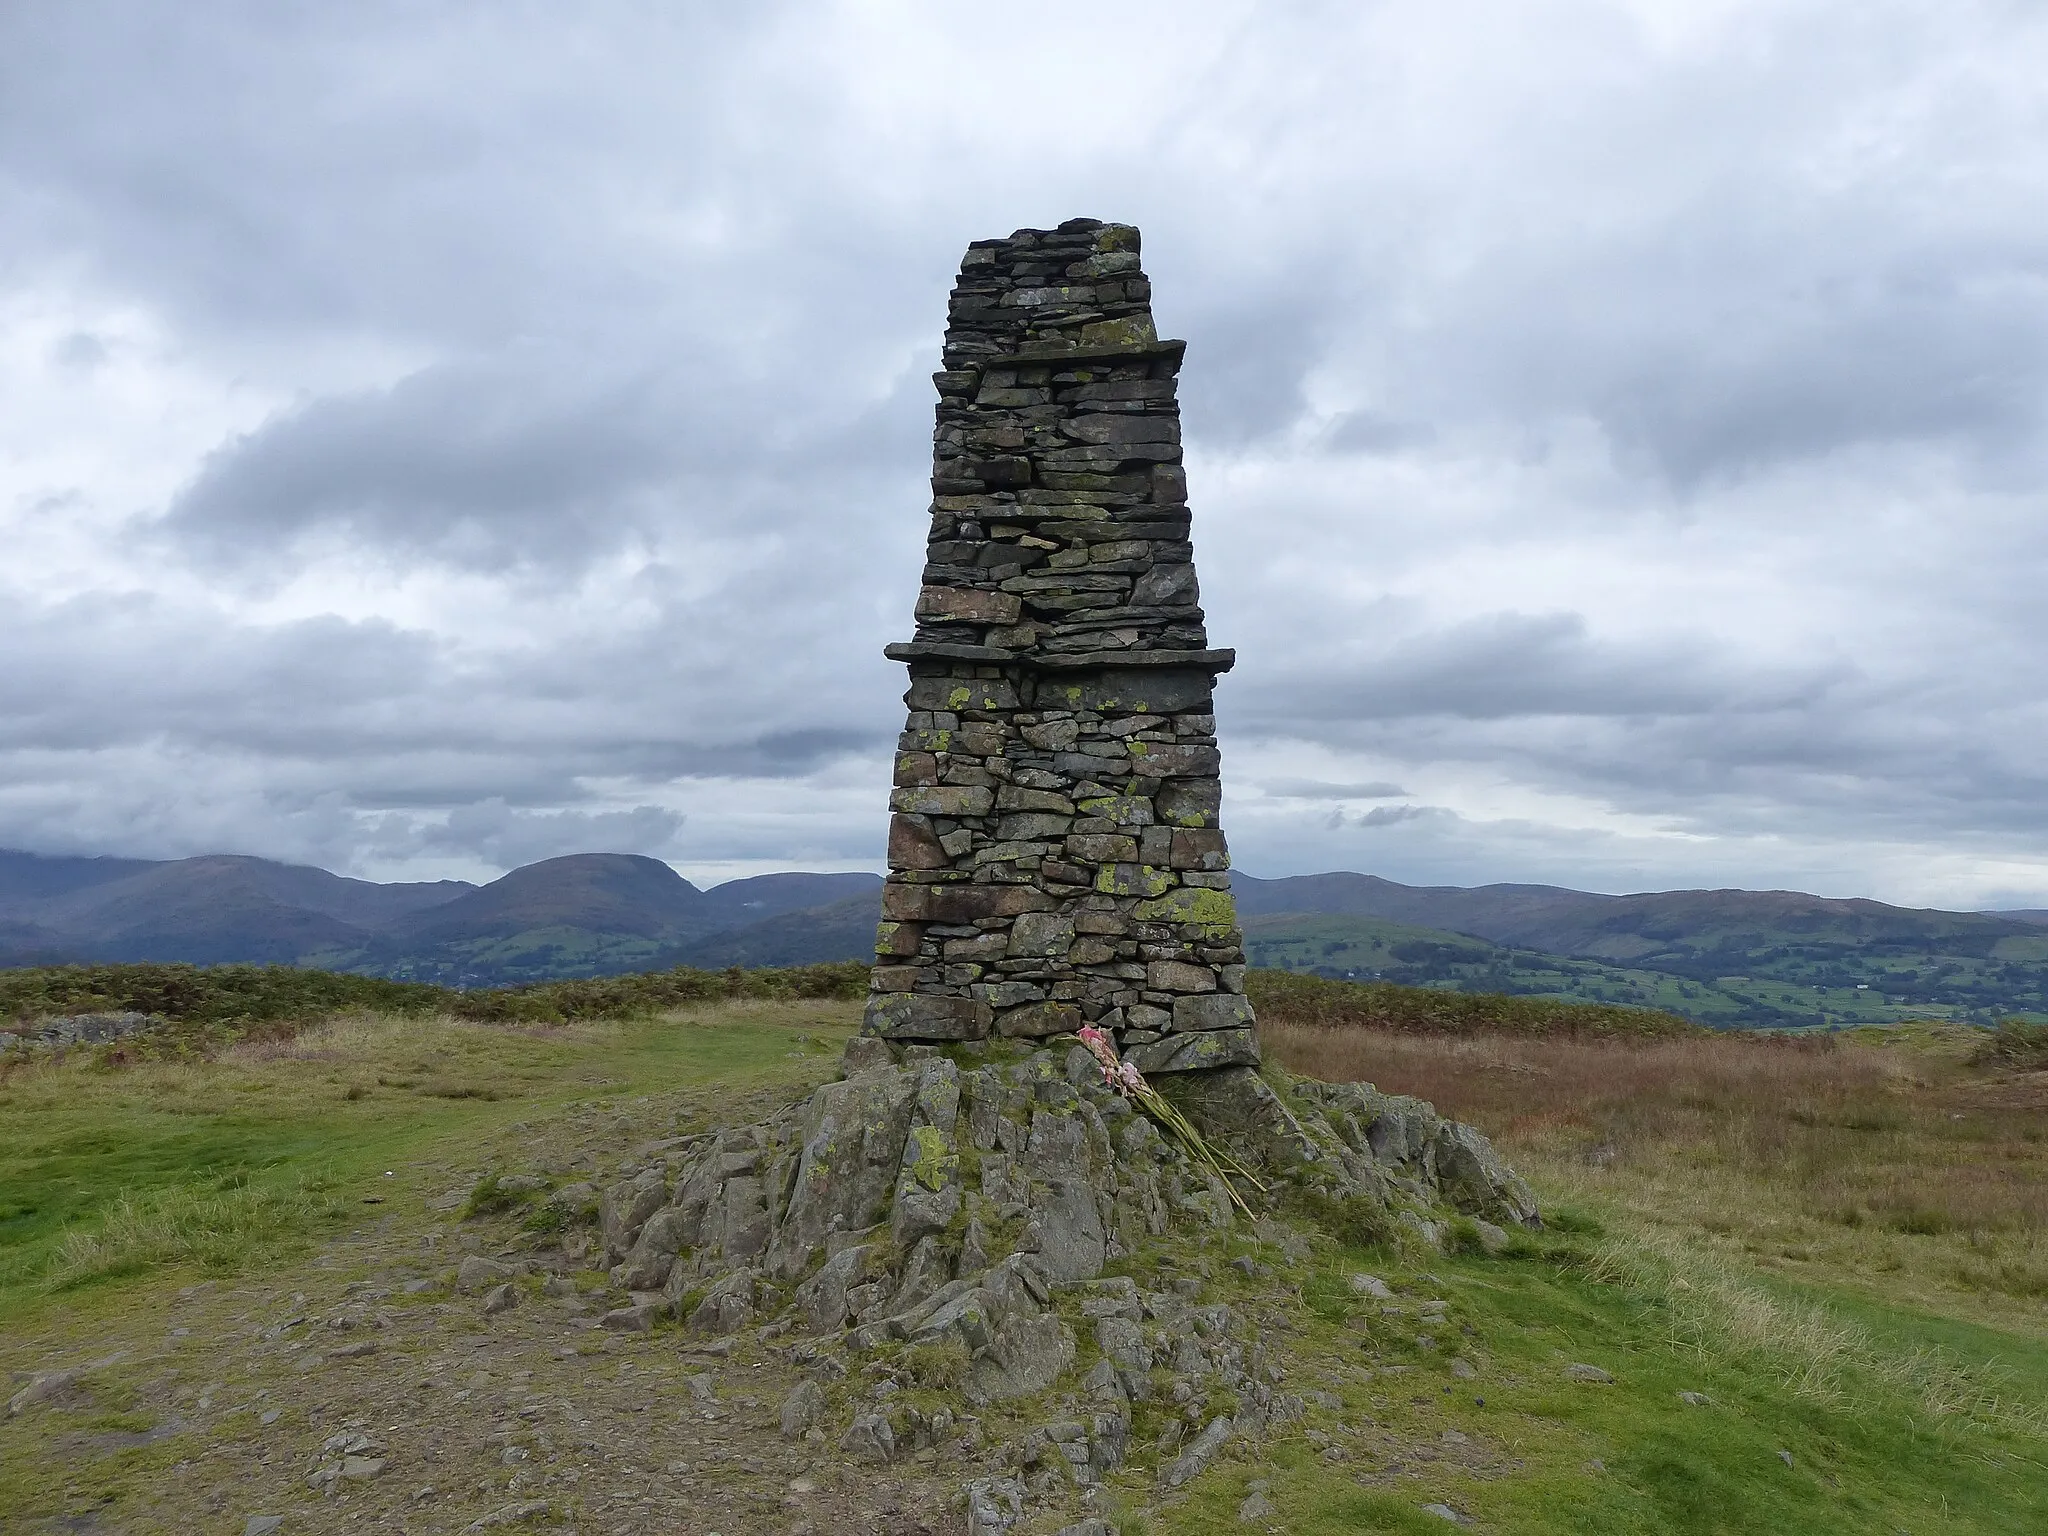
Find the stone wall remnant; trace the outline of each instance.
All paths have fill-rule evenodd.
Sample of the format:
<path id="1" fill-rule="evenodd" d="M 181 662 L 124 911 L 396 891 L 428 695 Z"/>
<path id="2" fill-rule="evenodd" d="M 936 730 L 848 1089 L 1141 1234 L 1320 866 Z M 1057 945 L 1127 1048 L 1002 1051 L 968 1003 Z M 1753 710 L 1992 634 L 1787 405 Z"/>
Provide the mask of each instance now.
<path id="1" fill-rule="evenodd" d="M 1196 578 L 1176 390 L 1185 343 L 1157 338 L 1136 227 L 1078 219 L 969 246 L 951 299 L 936 410 L 930 535 L 914 639 L 886 649 L 909 668 L 908 716 L 895 763 L 888 864 L 867 1032 L 895 1040 L 929 1042 L 1059 1035 L 1093 1022 L 1148 1074 L 1258 1064 L 1259 1054 L 1222 829 L 1212 687 L 1235 653 L 1209 648 Z"/>

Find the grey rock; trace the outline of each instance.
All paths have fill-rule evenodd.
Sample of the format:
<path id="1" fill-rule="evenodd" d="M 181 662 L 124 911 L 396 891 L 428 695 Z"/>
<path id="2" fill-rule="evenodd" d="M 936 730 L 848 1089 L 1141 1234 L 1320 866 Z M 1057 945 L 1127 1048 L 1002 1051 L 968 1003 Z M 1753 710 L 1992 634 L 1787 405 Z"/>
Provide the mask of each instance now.
<path id="1" fill-rule="evenodd" d="M 1279 1512 L 1263 1491 L 1253 1491 L 1239 1506 L 1237 1517 L 1241 1523 L 1257 1523 L 1270 1521 L 1277 1518 Z"/>
<path id="2" fill-rule="evenodd" d="M 513 1278 L 517 1272 L 511 1265 L 476 1255 L 469 1255 L 462 1260 L 457 1270 L 456 1287 L 464 1293 L 472 1293 L 493 1288 Z"/>
<path id="3" fill-rule="evenodd" d="M 848 1076 L 863 1072 L 892 1067 L 895 1063 L 894 1053 L 888 1041 L 873 1036 L 856 1035 L 848 1039 L 842 1054 L 842 1072 Z"/>
<path id="4" fill-rule="evenodd" d="M 1148 1077 L 1167 1074 L 1206 1073 L 1229 1067 L 1254 1068 L 1261 1060 L 1255 1032 L 1248 1027 L 1172 1034 L 1160 1040 L 1131 1046 L 1124 1054 Z"/>
<path id="5" fill-rule="evenodd" d="M 1420 1506 L 1421 1512 L 1461 1525 L 1468 1525 L 1472 1523 L 1470 1517 L 1463 1515 L 1452 1507 L 1442 1503 L 1428 1503 Z"/>
<path id="6" fill-rule="evenodd" d="M 790 1201 L 766 1260 L 770 1273 L 791 1280 L 804 1273 L 830 1230 L 862 1231 L 884 1220 L 901 1167 L 904 1145 L 919 1087 L 916 1073 L 900 1069 L 867 1071 L 818 1089 L 805 1104 L 801 1124 L 801 1151 Z"/>
<path id="7" fill-rule="evenodd" d="M 1701 1407 L 1710 1405 L 1712 1400 L 1708 1395 L 1697 1391 L 1681 1390 L 1677 1395 L 1680 1401 L 1689 1406 Z"/>
<path id="8" fill-rule="evenodd" d="M 1060 1177 L 1053 1179 L 1049 1199 L 1039 1208 L 1040 1234 L 1039 1260 L 1046 1276 L 1058 1285 L 1098 1276 L 1106 1259 L 1106 1237 L 1096 1202 L 1094 1183 L 1082 1177 Z"/>
<path id="9" fill-rule="evenodd" d="M 1568 1380 L 1583 1384 L 1606 1385 L 1615 1383 L 1615 1377 L 1603 1368 L 1588 1363 L 1572 1363 L 1566 1367 L 1564 1374 Z"/>
<path id="10" fill-rule="evenodd" d="M 7 1411 L 11 1418 L 32 1406 L 57 1399 L 79 1382 L 84 1373 L 74 1369 L 36 1372 L 27 1383 L 10 1398 Z"/>
<path id="11" fill-rule="evenodd" d="M 1136 1323 L 1122 1317 L 1106 1317 L 1096 1323 L 1095 1334 L 1097 1345 L 1106 1359 L 1123 1370 L 1141 1374 L 1149 1372 L 1153 1364 L 1153 1353 L 1141 1327 Z"/>
<path id="12" fill-rule="evenodd" d="M 1384 1281 L 1376 1276 L 1361 1273 L 1351 1275 L 1348 1282 L 1351 1292 L 1356 1295 L 1374 1299 L 1391 1300 L 1393 1293 Z"/>
<path id="13" fill-rule="evenodd" d="M 873 1248 L 866 1245 L 857 1245 L 843 1250 L 820 1267 L 795 1293 L 795 1305 L 812 1332 L 820 1334 L 834 1332 L 843 1327 L 849 1314 L 848 1291 L 862 1279 Z"/>
<path id="14" fill-rule="evenodd" d="M 608 1257 L 613 1263 L 622 1260 L 630 1249 L 645 1221 L 665 1203 L 667 1191 L 661 1170 L 647 1170 L 632 1180 L 615 1185 L 606 1192 L 600 1201 L 600 1227 Z"/>
<path id="15" fill-rule="evenodd" d="M 600 1325 L 607 1330 L 627 1332 L 649 1332 L 656 1322 L 669 1315 L 672 1309 L 664 1298 L 657 1296 L 644 1296 L 635 1299 L 626 1306 L 610 1310 L 601 1316 Z"/>
<path id="16" fill-rule="evenodd" d="M 1537 1203 L 1530 1188 L 1505 1165 L 1484 1135 L 1472 1127 L 1454 1122 L 1441 1122 L 1433 1146 L 1436 1177 L 1445 1199 L 1468 1213 L 1519 1226 L 1540 1226 Z"/>
<path id="17" fill-rule="evenodd" d="M 1048 1388 L 1074 1363 L 1075 1345 L 1071 1333 L 1057 1315 L 1010 1316 L 998 1323 L 985 1353 L 971 1364 L 964 1390 L 971 1403 L 988 1404 L 1030 1395 Z"/>
<path id="18" fill-rule="evenodd" d="M 887 1418 L 879 1414 L 870 1413 L 857 1416 L 839 1442 L 839 1448 L 857 1460 L 873 1464 L 886 1464 L 895 1456 L 896 1444 L 894 1432 Z"/>
<path id="19" fill-rule="evenodd" d="M 713 1284 L 685 1322 L 686 1331 L 699 1335 L 729 1335 L 744 1327 L 753 1318 L 755 1301 L 755 1279 L 752 1271 L 743 1269 L 728 1273 Z"/>
<path id="20" fill-rule="evenodd" d="M 1161 1479 L 1167 1488 L 1178 1488 L 1191 1481 L 1205 1469 L 1232 1435 L 1234 1426 L 1229 1416 L 1218 1416 L 1210 1422 L 1190 1445 L 1163 1471 Z"/>
<path id="21" fill-rule="evenodd" d="M 280 1515 L 252 1515 L 246 1519 L 243 1536 L 271 1536 L 282 1529 L 284 1522 L 284 1517 Z"/>
<path id="22" fill-rule="evenodd" d="M 1022 1522 L 1024 1510 L 1024 1488 L 1020 1480 L 1013 1477 L 986 1477 L 972 1480 L 964 1486 L 967 1536 L 1002 1536 Z"/>
<path id="23" fill-rule="evenodd" d="M 786 1439 L 796 1439 L 817 1425 L 823 1418 L 826 1406 L 823 1389 L 814 1379 L 805 1378 L 790 1392 L 781 1405 L 779 1417 L 782 1437 Z"/>
<path id="24" fill-rule="evenodd" d="M 483 1302 L 483 1311 L 485 1316 L 492 1316 L 511 1309 L 516 1304 L 517 1296 L 514 1287 L 509 1283 L 502 1283 L 492 1288 L 485 1296 Z"/>

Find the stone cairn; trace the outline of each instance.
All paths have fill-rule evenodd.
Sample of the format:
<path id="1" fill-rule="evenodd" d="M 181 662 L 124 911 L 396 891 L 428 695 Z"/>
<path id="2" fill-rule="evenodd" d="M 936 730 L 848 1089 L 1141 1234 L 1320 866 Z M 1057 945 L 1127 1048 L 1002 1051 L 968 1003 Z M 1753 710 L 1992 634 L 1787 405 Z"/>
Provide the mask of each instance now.
<path id="1" fill-rule="evenodd" d="M 782 1409 L 782 1426 L 876 1463 L 936 1448 L 978 1473 L 962 1489 L 970 1536 L 994 1536 L 1140 1462 L 1170 1491 L 1196 1478 L 1222 1447 L 1300 1417 L 1305 1399 L 1275 1388 L 1256 1330 L 1206 1294 L 1205 1259 L 1154 1290 L 1110 1269 L 1176 1238 L 1198 1253 L 1243 1222 L 1230 1190 L 1107 1084 L 1086 1047 L 1050 1040 L 1091 1020 L 1110 1030 L 1188 1117 L 1259 1173 L 1251 1235 L 1294 1264 L 1309 1244 L 1287 1220 L 1332 1199 L 1368 1211 L 1399 1242 L 1438 1245 L 1459 1221 L 1490 1247 L 1538 1219 L 1534 1197 L 1477 1131 L 1366 1084 L 1305 1081 L 1259 1063 L 1220 831 L 1210 688 L 1231 654 L 1206 649 L 1190 553 L 1173 396 L 1181 344 L 1155 341 L 1132 227 L 1076 221 L 971 247 L 954 298 L 938 417 L 935 522 L 917 640 L 890 650 L 912 668 L 874 995 L 839 1077 L 765 1121 L 654 1143 L 602 1194 L 600 1260 L 633 1301 L 604 1316 L 606 1327 L 643 1330 L 668 1317 L 694 1335 L 755 1332 L 808 1372 Z M 851 1372 L 918 1381 L 919 1359 L 951 1359 L 959 1369 L 946 1406 L 843 1389 Z M 997 1427 L 1058 1391 L 1068 1410 L 1018 1435 Z M 1147 1414 L 1165 1426 L 1141 1444 L 1133 1431 Z M 1200 1421 L 1219 1391 L 1231 1408 Z"/>
<path id="2" fill-rule="evenodd" d="M 909 667 L 908 717 L 896 761 L 886 882 L 867 1032 L 892 1040 L 934 1042 L 1061 1035 L 1095 1023 L 1148 1075 L 1259 1063 L 1223 833 L 1211 689 L 1235 655 L 1208 648 L 1193 561 L 1175 386 L 1185 343 L 1157 339 L 1136 227 L 1079 219 L 969 246 L 951 299 L 934 439 L 932 526 L 914 639 L 886 650 Z"/>

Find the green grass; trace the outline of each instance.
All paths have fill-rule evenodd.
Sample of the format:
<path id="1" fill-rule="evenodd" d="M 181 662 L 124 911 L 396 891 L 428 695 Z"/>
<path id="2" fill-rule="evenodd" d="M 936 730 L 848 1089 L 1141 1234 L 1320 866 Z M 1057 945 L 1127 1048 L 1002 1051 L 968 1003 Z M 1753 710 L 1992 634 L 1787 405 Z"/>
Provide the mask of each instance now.
<path id="1" fill-rule="evenodd" d="M 2015 1300 L 1988 1321 L 1859 1285 L 1848 1265 L 1796 1277 L 1694 1227 L 1702 1192 L 1746 1205 L 1739 1219 L 1772 1222 L 1768 1191 L 1797 1188 L 1799 1164 L 1760 1160 L 1741 1174 L 1779 1184 L 1679 1182 L 1699 1157 L 1694 1123 L 1640 1118 L 1588 1126 L 1621 1149 L 1612 1171 L 1567 1175 L 1579 1131 L 1560 1117 L 1526 1133 L 1562 1150 L 1522 1164 L 1540 1183 L 1551 1225 L 1498 1257 L 1420 1255 L 1374 1244 L 1374 1224 L 1337 1222 L 1300 1267 L 1248 1234 L 1181 1233 L 1119 1266 L 1160 1284 L 1168 1257 L 1179 1275 L 1206 1270 L 1286 1374 L 1279 1391 L 1329 1390 L 1342 1400 L 1256 1448 L 1234 1445 L 1188 1495 L 1152 1517 L 1152 1532 L 1241 1532 L 1236 1510 L 1256 1477 L 1293 1534 L 1446 1531 L 1421 1505 L 1448 1503 L 1489 1531 L 1518 1533 L 2017 1532 L 2048 1529 L 2048 1346 L 2038 1310 Z M 9 1365 L 25 1369 L 58 1336 L 94 1350 L 157 1335 L 168 1290 L 209 1272 L 287 1278 L 313 1238 L 367 1214 L 425 1231 L 429 1196 L 500 1208 L 492 1149 L 526 1144 L 554 1122 L 649 1096 L 694 1090 L 689 1129 L 754 1117 L 760 1098 L 787 1098 L 823 1076 L 857 1010 L 848 1002 L 761 999 L 599 1022 L 495 1024 L 430 1015 L 347 1015 L 180 1059 L 116 1060 L 95 1051 L 11 1068 L 0 1080 L 0 1298 Z M 1611 1081 L 1617 1054 L 1751 1051 L 1780 1083 L 1800 1064 L 1818 1085 L 1793 1104 L 1845 1104 L 1826 1137 L 1873 1136 L 1871 1157 L 1890 1156 L 1895 1133 L 1842 1130 L 1865 1086 L 1845 1069 L 1864 1056 L 1716 1036 L 1643 1012 L 1263 976 L 1261 1006 L 1323 1032 L 1346 1009 L 1393 1024 L 1400 1051 L 1437 1050 L 1479 1106 L 1583 1116 L 1656 1097 Z M 169 1445 L 125 1452 L 94 1475 L 143 1499 L 150 1469 L 188 1452 Z M 18 1438 L 0 1463 L 0 1507 L 47 1475 L 33 1443 Z M 1426 1031 L 1451 1018 L 1494 1028 L 1551 1074 L 1532 1078 L 1515 1055 Z M 1839 1229 L 1852 1257 L 1918 1244 L 1943 1254 L 1962 1240 Z M 1704 1124 L 1734 1113 L 1699 1088 L 1703 1066 L 1662 1092 Z M 1392 1281 L 1408 1314 L 1390 1319 L 1345 1283 L 1361 1269 Z M 1122 1514 L 1160 1502 L 1151 1482 L 1125 1478 L 1113 1490 Z M 917 1379 L 943 1385 L 961 1361 L 936 1354 L 914 1360 Z M 1450 1304 L 1425 1347 L 1414 1310 L 1423 1297 Z M 1580 1386 L 1562 1373 L 1581 1360 L 1613 1372 L 1613 1386 Z M 1140 1438 L 1158 1433 L 1167 1405 L 1145 1404 L 1137 1415 Z M 1943 1102 L 1923 1108 L 1928 1135 L 1954 1125 Z M 1310 1432 L 1350 1448 L 1349 1459 L 1328 1462 Z M 1926 1162 L 1926 1141 L 1897 1141 L 1897 1157 Z M 1227 1266 L 1239 1254 L 1267 1266 L 1252 1278 Z M 1454 1356 L 1478 1366 L 1472 1381 L 1451 1374 Z"/>
<path id="2" fill-rule="evenodd" d="M 1332 1465 L 1305 1434 L 1287 1435 L 1263 1457 L 1229 1460 L 1154 1528 L 1194 1532 L 1241 1531 L 1236 1512 L 1254 1478 L 1264 1479 L 1285 1529 L 1297 1533 L 1443 1531 L 1447 1524 L 1420 1506 L 1444 1502 L 1489 1530 L 1536 1533 L 1967 1532 L 2017 1532 L 2048 1528 L 2048 1448 L 2037 1406 L 2048 1401 L 2048 1357 L 2009 1349 L 2003 1336 L 1892 1308 L 1780 1297 L 1740 1275 L 1623 1239 L 1551 1238 L 1517 1258 L 1438 1258 L 1417 1270 L 1374 1248 L 1325 1251 L 1301 1282 L 1304 1327 L 1287 1342 L 1291 1390 L 1318 1386 L 1344 1398 L 1342 1413 L 1314 1410 L 1306 1426 L 1367 1451 Z M 1412 1315 L 1388 1320 L 1350 1294 L 1343 1277 L 1359 1269 L 1388 1278 Z M 1415 1297 L 1451 1303 L 1431 1349 L 1416 1346 Z M 1407 1368 L 1360 1385 L 1347 1382 L 1341 1361 Z M 1611 1371 L 1614 1385 L 1580 1385 L 1563 1368 L 1580 1361 Z M 1451 1375 L 1453 1357 L 1477 1363 L 1476 1380 Z M 1258 1306 L 1260 1283 L 1240 1283 L 1241 1305 Z M 1445 1429 L 1468 1443 L 1441 1456 Z M 1680 1392 L 1705 1394 L 1708 1403 L 1688 1406 Z M 1374 1423 L 1354 1441 L 1342 1428 Z"/>
<path id="3" fill-rule="evenodd" d="M 112 1067 L 97 1052 L 16 1067 L 0 1081 L 0 1316 L 53 1305 L 57 1289 L 76 1307 L 78 1286 L 159 1266 L 193 1263 L 218 1269 L 265 1257 L 385 1196 L 397 1179 L 506 1125 L 579 1099 L 720 1081 L 738 1086 L 776 1078 L 792 1066 L 787 1022 L 811 1021 L 835 1036 L 846 1006 L 768 1002 L 726 1006 L 707 1023 L 654 1018 L 548 1027 L 509 1027 L 432 1017 L 351 1016 L 303 1030 L 288 1040 L 254 1039 L 208 1058 L 134 1061 Z"/>

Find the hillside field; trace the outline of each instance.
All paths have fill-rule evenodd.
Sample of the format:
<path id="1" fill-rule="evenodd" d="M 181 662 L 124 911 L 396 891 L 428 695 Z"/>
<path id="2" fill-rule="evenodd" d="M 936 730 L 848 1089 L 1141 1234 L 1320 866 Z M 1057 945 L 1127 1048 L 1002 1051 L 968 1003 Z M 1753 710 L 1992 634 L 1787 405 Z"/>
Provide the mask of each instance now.
<path id="1" fill-rule="evenodd" d="M 1687 948 L 1652 951 L 1633 963 L 1494 943 L 1476 936 L 1355 914 L 1278 913 L 1244 919 L 1247 953 L 1255 965 L 1347 980 L 1374 980 L 1459 991 L 1537 996 L 1656 1009 L 1720 1028 L 1838 1028 L 1932 1018 L 1990 1023 L 1999 1018 L 2048 1021 L 2048 933 L 2032 930 L 1983 938 L 1931 937 L 1870 943 L 1846 934 L 1761 930 L 1690 935 Z"/>
<path id="2" fill-rule="evenodd" d="M 1487 1130 L 1540 1191 L 1550 1225 L 1498 1254 L 1277 1241 L 1272 1231 L 1175 1235 L 1168 1259 L 1257 1323 L 1292 1389 L 1328 1393 L 1305 1421 L 1259 1445 L 1234 1445 L 1186 1491 L 1115 1482 L 1103 1510 L 1120 1534 L 1445 1530 L 1441 1506 L 1480 1532 L 2029 1532 L 2048 1525 L 2048 1070 L 2024 1033 L 2000 1057 L 1981 1033 L 1942 1025 L 1794 1041 L 1703 1032 L 1680 1021 L 1620 1029 L 1616 1011 L 1477 996 L 1402 1009 L 1399 993 L 1282 978 L 1261 996 L 1268 1053 L 1292 1069 L 1419 1093 Z M 867 1384 L 856 1375 L 831 1390 L 828 1440 L 785 1442 L 775 1412 L 795 1376 L 787 1341 L 746 1335 L 723 1357 L 665 1327 L 644 1335 L 593 1329 L 606 1277 L 585 1268 L 566 1287 L 519 1281 L 514 1306 L 493 1316 L 453 1282 L 462 1255 L 534 1256 L 579 1241 L 555 1194 L 637 1162 L 660 1137 L 750 1119 L 831 1076 L 858 1002 L 762 989 L 654 1006 L 625 988 L 611 1018 L 568 1007 L 525 1020 L 362 1008 L 184 1034 L 173 1051 L 105 1047 L 0 1061 L 0 1366 L 29 1400 L 0 1422 L 0 1532 L 240 1530 L 250 1514 L 283 1515 L 282 1536 L 321 1530 L 952 1532 L 961 1467 L 928 1458 L 858 1468 L 835 1447 Z M 357 1442 L 379 1469 L 316 1488 L 307 1476 Z M 993 1413 L 977 1432 L 991 1452 L 1016 1428 Z M 1384 1304 L 1350 1287 L 1357 1272 L 1388 1282 Z M 1274 1513 L 1239 1521 L 1255 1491 Z"/>

